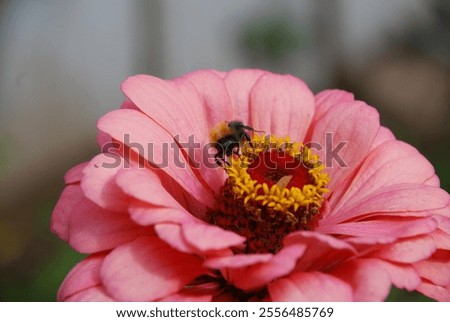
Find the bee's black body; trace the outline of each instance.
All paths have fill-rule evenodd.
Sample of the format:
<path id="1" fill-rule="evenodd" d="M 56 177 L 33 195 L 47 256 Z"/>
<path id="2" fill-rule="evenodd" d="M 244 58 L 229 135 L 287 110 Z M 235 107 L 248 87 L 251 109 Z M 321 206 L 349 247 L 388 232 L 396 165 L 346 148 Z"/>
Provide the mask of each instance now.
<path id="1" fill-rule="evenodd" d="M 225 163 L 229 165 L 229 162 L 224 158 L 229 157 L 234 153 L 238 155 L 240 146 L 243 141 L 252 141 L 247 131 L 255 131 L 254 129 L 244 124 L 240 121 L 232 121 L 230 122 L 226 122 L 226 133 L 220 133 L 220 135 L 214 143 L 214 147 L 216 148 L 217 152 L 215 156 L 216 163 L 220 166 L 223 166 Z"/>

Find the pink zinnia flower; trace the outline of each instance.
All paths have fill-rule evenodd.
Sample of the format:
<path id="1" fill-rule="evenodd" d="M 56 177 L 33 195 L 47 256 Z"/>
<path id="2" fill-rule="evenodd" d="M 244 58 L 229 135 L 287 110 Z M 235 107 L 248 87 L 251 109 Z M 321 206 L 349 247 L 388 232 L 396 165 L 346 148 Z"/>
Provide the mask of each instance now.
<path id="1" fill-rule="evenodd" d="M 90 255 L 72 269 L 60 287 L 58 301 L 236 301 L 241 300 L 298 301 L 380 301 L 386 298 L 392 285 L 411 291 L 416 290 L 432 298 L 443 301 L 450 301 L 450 199 L 448 193 L 439 188 L 439 181 L 431 164 L 413 147 L 396 139 L 390 131 L 380 125 L 377 111 L 363 102 L 355 100 L 352 94 L 338 90 L 326 90 L 314 96 L 307 86 L 295 77 L 256 70 L 234 70 L 228 73 L 206 70 L 192 73 L 171 81 L 143 75 L 131 77 L 123 83 L 122 89 L 127 98 L 121 109 L 110 112 L 98 121 L 98 141 L 103 153 L 70 170 L 65 177 L 66 186 L 54 210 L 50 228 L 77 251 Z M 231 154 L 218 155 L 219 168 L 214 161 L 215 148 L 203 149 L 212 138 L 217 141 L 225 134 L 230 120 L 238 120 L 261 133 L 245 130 L 252 138 L 250 143 L 243 140 Z M 312 142 L 309 150 L 302 144 Z"/>

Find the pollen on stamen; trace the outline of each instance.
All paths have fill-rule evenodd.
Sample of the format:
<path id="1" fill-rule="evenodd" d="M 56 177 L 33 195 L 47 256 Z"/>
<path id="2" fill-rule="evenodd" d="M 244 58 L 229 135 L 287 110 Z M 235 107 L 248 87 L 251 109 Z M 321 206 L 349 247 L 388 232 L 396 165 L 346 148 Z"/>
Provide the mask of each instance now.
<path id="1" fill-rule="evenodd" d="M 222 189 L 222 193 L 216 210 L 210 212 L 210 222 L 217 225 L 242 235 L 247 238 L 245 249 L 236 249 L 235 252 L 254 253 L 263 253 L 268 252 L 275 253 L 281 249 L 284 236 L 291 232 L 299 230 L 311 230 L 315 228 L 320 217 L 320 209 L 324 200 L 323 195 L 328 192 L 326 186 L 330 180 L 317 156 L 307 147 L 300 143 L 291 142 L 289 137 L 278 138 L 272 135 L 260 136 L 255 134 L 251 141 L 242 145 L 240 155 L 229 159 L 229 164 L 225 167 L 228 177 Z"/>

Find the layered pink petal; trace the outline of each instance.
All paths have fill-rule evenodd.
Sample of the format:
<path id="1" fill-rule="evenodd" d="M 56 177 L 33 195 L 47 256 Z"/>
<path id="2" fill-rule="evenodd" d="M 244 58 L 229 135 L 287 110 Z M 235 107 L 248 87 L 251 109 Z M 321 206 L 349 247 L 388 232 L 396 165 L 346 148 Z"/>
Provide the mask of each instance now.
<path id="1" fill-rule="evenodd" d="M 424 184 L 435 187 L 440 187 L 440 180 L 438 176 L 437 175 L 433 175 L 433 176 L 425 181 Z"/>
<path id="2" fill-rule="evenodd" d="M 316 122 L 332 108 L 342 103 L 350 103 L 354 101 L 354 95 L 351 93 L 342 90 L 331 89 L 322 91 L 315 95 L 315 108 L 314 123 Z"/>
<path id="3" fill-rule="evenodd" d="M 226 86 L 223 80 L 215 71 L 209 70 L 202 70 L 193 72 L 176 79 L 175 82 L 185 95 L 192 95 L 192 89 L 186 85 L 190 84 L 194 87 L 194 91 L 198 94 L 204 108 L 207 120 L 207 124 L 206 129 L 211 129 L 220 122 L 227 121 L 231 121 L 233 117 L 231 106 L 231 100 Z"/>
<path id="4" fill-rule="evenodd" d="M 359 203 L 360 200 L 372 194 L 379 189 L 398 184 L 409 183 L 423 183 L 434 175 L 434 168 L 415 148 L 405 143 L 398 141 L 388 141 L 374 149 L 366 158 L 347 189 L 341 189 L 333 194 L 330 200 L 332 210 L 329 216 L 339 212 L 341 208 L 350 206 Z"/>
<path id="5" fill-rule="evenodd" d="M 420 277 L 417 271 L 410 265 L 399 264 L 395 264 L 390 262 L 373 258 L 375 259 L 369 259 L 374 263 L 376 263 L 377 267 L 384 269 L 388 274 L 393 285 L 399 288 L 405 289 L 409 291 L 413 291 L 420 285 L 421 281 Z"/>
<path id="6" fill-rule="evenodd" d="M 273 258 L 274 254 L 270 254 L 239 254 L 230 256 L 218 257 L 214 258 L 206 259 L 204 263 L 205 266 L 213 269 L 236 268 L 242 268 L 250 266 L 256 264 L 265 263 L 269 261 Z"/>
<path id="7" fill-rule="evenodd" d="M 319 226 L 316 231 L 329 234 L 345 235 L 363 237 L 373 237 L 382 239 L 386 237 L 399 238 L 410 237 L 433 232 L 437 228 L 437 224 L 436 220 L 430 217 L 413 219 L 409 218 L 404 219 L 402 218 L 388 217 L 385 219 L 379 219 L 356 222 L 346 222 L 335 225 L 323 226 Z"/>
<path id="8" fill-rule="evenodd" d="M 291 245 L 281 249 L 281 250 L 267 261 L 244 267 L 236 268 L 226 267 L 222 272 L 224 276 L 230 283 L 243 290 L 248 291 L 257 289 L 263 287 L 272 281 L 288 274 L 295 268 L 297 261 L 304 253 L 306 247 L 303 245 Z"/>
<path id="9" fill-rule="evenodd" d="M 303 301 L 326 302 L 353 301 L 352 289 L 349 284 L 338 278 L 330 275 L 319 272 L 296 272 L 286 277 L 269 284 L 268 289 L 272 301 L 301 302 Z"/>
<path id="10" fill-rule="evenodd" d="M 66 185 L 70 184 L 79 183 L 81 180 L 83 176 L 83 172 L 84 168 L 88 165 L 89 162 L 84 162 L 75 166 L 69 170 L 67 172 L 64 177 L 64 180 Z"/>
<path id="11" fill-rule="evenodd" d="M 182 224 L 182 233 L 187 242 L 198 250 L 202 252 L 225 249 L 232 246 L 241 246 L 245 242 L 245 238 L 233 232 L 225 230 L 217 226 L 210 225 L 196 222 L 190 222 Z"/>
<path id="12" fill-rule="evenodd" d="M 197 100 L 197 104 L 193 104 L 192 97 L 188 98 L 178 89 L 176 83 L 169 81 L 165 81 L 158 78 L 146 75 L 138 75 L 126 79 L 122 84 L 122 90 L 127 97 L 141 110 L 161 127 L 167 131 L 173 136 L 180 134 L 180 128 L 186 135 L 196 135 L 198 138 L 204 136 L 207 123 L 204 111 L 201 107 L 201 101 Z"/>
<path id="13" fill-rule="evenodd" d="M 138 110 L 139 112 L 139 108 L 134 104 L 132 100 L 127 97 L 126 97 L 120 108 L 123 109 L 131 109 Z"/>
<path id="14" fill-rule="evenodd" d="M 365 158 L 372 145 L 375 138 L 379 130 L 379 115 L 376 110 L 362 102 L 352 102 L 350 103 L 342 103 L 331 108 L 315 123 L 312 124 L 312 128 L 310 133 L 306 139 L 306 142 L 311 142 L 311 147 L 314 151 L 326 165 L 326 171 L 332 179 L 327 187 L 332 191 L 340 191 L 343 187 L 343 183 L 347 177 L 354 171 Z"/>
<path id="15" fill-rule="evenodd" d="M 372 256 L 399 263 L 413 263 L 422 260 L 426 259 L 434 253 L 436 249 L 433 238 L 427 235 L 424 235 L 416 237 L 410 238 L 398 241 L 391 245 L 387 245 L 383 247 Z"/>
<path id="16" fill-rule="evenodd" d="M 192 215 L 183 209 L 178 208 L 164 207 L 159 207 L 151 205 L 141 201 L 135 200 L 130 203 L 129 210 L 130 216 L 132 220 L 140 225 L 145 226 L 149 226 L 154 225 L 160 223 L 179 223 L 191 221 L 195 218 Z"/>
<path id="17" fill-rule="evenodd" d="M 108 295 L 102 286 L 97 286 L 86 289 L 64 299 L 64 301 L 71 302 L 111 302 L 115 300 L 112 297 Z"/>
<path id="18" fill-rule="evenodd" d="M 153 121 L 152 127 L 161 127 L 171 136 L 165 143 L 176 143 L 186 151 L 187 158 L 183 160 L 185 173 L 187 164 L 191 164 L 202 171 L 196 171 L 197 181 L 202 177 L 209 184 L 213 191 L 217 191 L 220 182 L 224 182 L 224 173 L 217 168 L 214 160 L 205 160 L 204 148 L 209 142 L 209 133 L 210 129 L 202 99 L 192 84 L 181 79 L 173 82 L 163 80 L 147 75 L 138 75 L 128 78 L 122 85 L 122 90 L 129 99 Z M 168 154 L 169 167 L 180 167 L 176 162 L 181 158 L 177 154 L 181 153 L 178 147 L 172 146 L 172 153 Z M 213 78 L 220 81 L 214 73 L 205 71 L 200 78 L 204 81 Z M 222 98 L 227 97 L 225 87 L 222 85 Z M 154 142 L 152 141 L 136 141 L 141 143 Z M 175 151 L 175 156 L 170 155 Z M 175 164 L 171 164 L 173 159 Z"/>
<path id="19" fill-rule="evenodd" d="M 182 233 L 182 229 L 180 225 L 171 223 L 163 223 L 155 225 L 155 230 L 159 238 L 165 242 L 173 248 L 181 252 L 191 254 L 195 254 L 196 250 L 194 247 L 187 242 Z"/>
<path id="20" fill-rule="evenodd" d="M 206 215 L 207 206 L 199 201 L 193 197 L 191 193 L 182 188 L 180 184 L 175 180 L 164 172 L 163 171 L 159 171 L 161 182 L 165 190 L 185 209 L 194 216 L 200 219 L 204 220 Z"/>
<path id="21" fill-rule="evenodd" d="M 433 217 L 437 222 L 439 227 L 442 231 L 446 233 L 450 236 L 450 217 L 448 217 L 440 215 L 434 215 Z"/>
<path id="22" fill-rule="evenodd" d="M 292 245 L 303 245 L 307 247 L 303 255 L 298 261 L 296 270 L 320 270 L 335 265 L 352 257 L 356 254 L 356 250 L 348 243 L 342 240 L 323 234 L 316 232 L 302 231 L 298 231 L 287 236 L 284 241 L 284 246 L 288 247 Z"/>
<path id="23" fill-rule="evenodd" d="M 213 190 L 216 194 L 220 187 L 220 183 L 225 181 L 225 174 L 217 165 L 213 156 L 216 152 L 210 142 L 210 130 L 220 122 L 227 120 L 231 113 L 230 108 L 230 100 L 223 80 L 215 73 L 209 70 L 204 70 L 189 74 L 175 80 L 174 83 L 179 91 L 183 94 L 185 100 L 189 101 L 190 105 L 194 107 L 194 119 L 202 120 L 205 119 L 206 124 L 198 130 L 197 136 L 193 136 L 194 140 L 189 140 L 189 135 L 194 134 L 184 131 L 178 133 L 180 138 L 174 137 L 185 151 L 194 168 L 199 169 L 198 173 Z M 204 153 L 206 148 L 209 153 Z"/>
<path id="24" fill-rule="evenodd" d="M 425 295 L 438 301 L 446 302 L 450 302 L 450 287 L 448 287 L 438 286 L 428 282 L 423 282 L 417 290 Z"/>
<path id="25" fill-rule="evenodd" d="M 220 227 L 208 225 L 204 223 L 193 221 L 185 222 L 180 225 L 172 224 L 160 224 L 155 227 L 159 237 L 164 240 L 178 250 L 189 253 L 204 254 L 221 250 L 226 250 L 230 247 L 235 246 L 241 246 L 245 240 L 245 238 L 233 232 L 224 230 Z"/>
<path id="26" fill-rule="evenodd" d="M 96 140 L 101 152 L 104 153 L 108 153 L 117 154 L 118 149 L 117 151 L 118 146 L 117 145 L 109 134 L 104 133 L 104 132 L 99 130 L 97 134 Z"/>
<path id="27" fill-rule="evenodd" d="M 353 301 L 383 301 L 388 296 L 391 286 L 391 279 L 388 272 L 380 261 L 369 259 L 355 259 L 341 264 L 341 265 L 332 272 L 333 275 L 348 283 L 353 288 Z"/>
<path id="28" fill-rule="evenodd" d="M 106 290 L 110 294 L 116 299 L 120 301 L 153 301 L 175 293 L 182 289 L 186 284 L 204 272 L 199 258 L 179 252 L 169 246 L 158 238 L 153 236 L 149 237 L 142 237 L 132 242 L 119 246 L 106 257 L 101 269 L 101 277 Z"/>
<path id="29" fill-rule="evenodd" d="M 127 166 L 124 161 L 119 155 L 109 154 L 100 154 L 93 158 L 83 170 L 84 175 L 81 181 L 81 187 L 86 197 L 101 207 L 110 211 L 117 212 L 126 212 L 130 198 L 126 196 L 123 192 L 117 185 L 115 181 L 115 177 L 119 171 Z"/>
<path id="30" fill-rule="evenodd" d="M 182 208 L 174 198 L 167 191 L 163 186 L 159 177 L 156 172 L 145 168 L 138 169 L 137 167 L 133 169 L 121 169 L 116 175 L 115 180 L 118 187 L 126 194 L 132 197 L 145 202 L 153 206 L 177 208 Z"/>
<path id="31" fill-rule="evenodd" d="M 139 155 L 152 163 L 157 165 L 165 172 L 180 184 L 185 190 L 190 192 L 196 199 L 207 205 L 213 206 L 214 202 L 212 191 L 204 186 L 181 152 L 177 149 L 172 136 L 147 117 L 137 111 L 131 110 L 118 110 L 109 113 L 100 119 L 97 125 L 99 129 L 109 134 L 115 139 L 123 142 L 129 140 L 129 145 L 132 145 L 139 150 Z M 168 146 L 172 143 L 171 147 Z"/>
<path id="32" fill-rule="evenodd" d="M 105 255 L 101 254 L 102 255 L 93 255 L 85 259 L 76 265 L 69 273 L 64 280 L 60 287 L 58 291 L 57 296 L 58 301 L 64 301 L 68 298 L 78 293 L 89 289 L 101 285 L 100 274 L 100 268 L 103 262 Z"/>
<path id="33" fill-rule="evenodd" d="M 348 207 L 343 207 L 336 213 L 332 210 L 323 220 L 322 224 L 325 226 L 347 221 L 361 216 L 365 214 L 379 213 L 414 212 L 431 211 L 435 209 L 439 210 L 445 208 L 449 201 L 449 196 L 447 192 L 439 188 L 427 186 L 419 184 L 413 184 L 405 183 L 391 186 L 382 187 L 368 196 L 360 199 L 356 204 L 354 203 Z"/>
<path id="34" fill-rule="evenodd" d="M 396 140 L 394 135 L 388 128 L 381 126 L 380 126 L 379 130 L 372 144 L 371 150 L 375 149 L 377 147 L 385 142 L 394 141 Z"/>
<path id="35" fill-rule="evenodd" d="M 434 284 L 446 287 L 450 287 L 450 252 L 448 251 L 440 250 L 435 252 L 432 256 L 424 261 L 418 262 L 414 266 L 422 278 L 424 278 Z"/>
<path id="36" fill-rule="evenodd" d="M 431 234 L 437 249 L 439 249 L 450 250 L 450 238 L 449 234 L 439 229 L 435 231 Z"/>
<path id="37" fill-rule="evenodd" d="M 250 98 L 249 94 L 252 88 L 261 76 L 266 74 L 266 72 L 259 70 L 250 70 L 236 69 L 231 71 L 223 78 L 228 91 L 231 103 L 232 116 L 233 120 L 241 120 L 245 124 L 252 126 L 256 126 L 250 122 L 249 108 L 250 104 Z"/>
<path id="38" fill-rule="evenodd" d="M 150 229 L 139 226 L 132 221 L 126 214 L 120 213 L 113 213 L 102 208 L 86 198 L 79 186 L 67 186 L 53 213 L 51 222 L 52 230 L 65 240 L 76 250 L 82 253 L 93 253 L 113 248 L 124 243 L 134 239 L 138 236 L 150 233 Z"/>
<path id="39" fill-rule="evenodd" d="M 289 135 L 291 139 L 297 142 L 302 142 L 310 125 L 314 112 L 314 96 L 308 87 L 299 79 L 289 75 L 283 75 L 267 74 L 260 77 L 253 87 L 250 93 L 250 122 L 255 129 L 263 131 L 269 134 L 273 134 L 281 136 Z"/>
<path id="40" fill-rule="evenodd" d="M 72 199 L 72 192 L 77 190 L 78 188 L 71 187 L 69 186 L 64 189 L 57 202 L 53 210 L 50 222 L 50 230 L 54 233 L 60 238 L 65 241 L 69 241 L 69 217 L 73 210 Z"/>

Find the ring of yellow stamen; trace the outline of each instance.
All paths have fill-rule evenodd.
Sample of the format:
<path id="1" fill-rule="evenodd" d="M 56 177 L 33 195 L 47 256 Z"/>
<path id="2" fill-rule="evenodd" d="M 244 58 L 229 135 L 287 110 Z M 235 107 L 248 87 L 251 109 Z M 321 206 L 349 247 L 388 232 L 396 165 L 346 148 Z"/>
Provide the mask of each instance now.
<path id="1" fill-rule="evenodd" d="M 232 191 L 235 197 L 243 200 L 245 205 L 251 201 L 263 206 L 271 208 L 282 213 L 291 214 L 301 208 L 307 209 L 312 208 L 320 208 L 324 199 L 323 195 L 329 191 L 326 186 L 330 180 L 326 172 L 324 172 L 325 166 L 321 164 L 318 156 L 313 153 L 309 148 L 299 143 L 291 142 L 290 137 L 284 137 L 278 138 L 272 135 L 267 135 L 263 136 L 255 135 L 252 139 L 251 143 L 244 144 L 241 149 L 241 155 L 230 159 L 230 163 L 226 168 L 229 177 L 228 179 L 232 186 Z M 259 182 L 251 177 L 248 171 L 253 159 L 258 156 L 269 151 L 279 151 L 285 153 L 298 160 L 302 161 L 301 163 L 308 172 L 311 182 L 300 187 L 292 186 L 288 187 L 293 176 L 284 176 L 278 180 L 275 184 L 270 185 L 265 182 Z"/>

